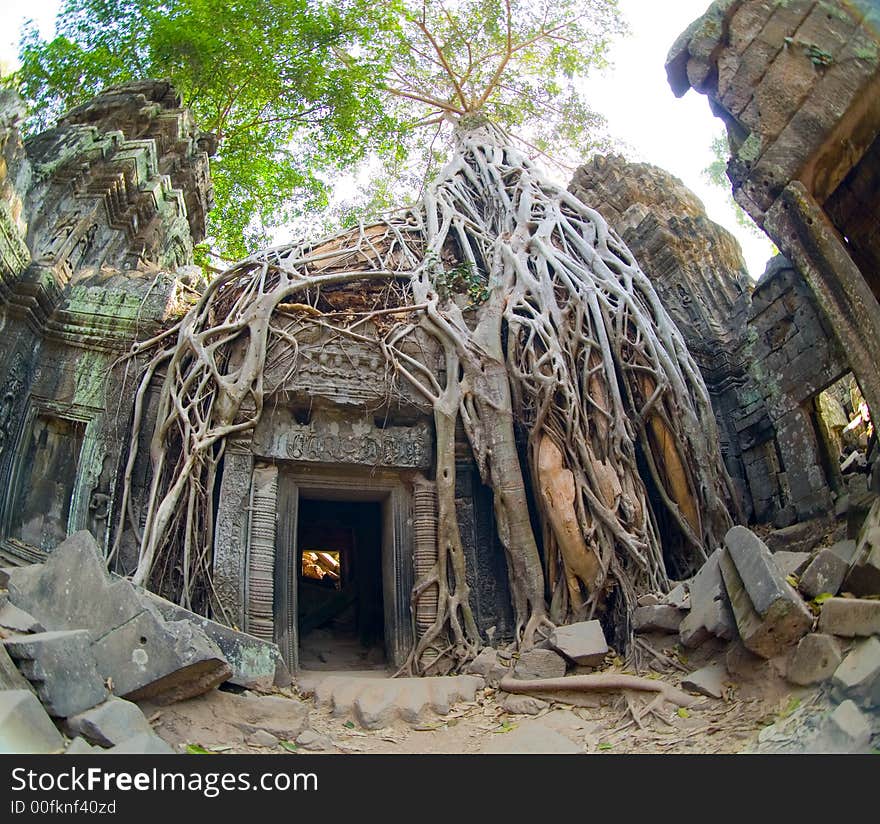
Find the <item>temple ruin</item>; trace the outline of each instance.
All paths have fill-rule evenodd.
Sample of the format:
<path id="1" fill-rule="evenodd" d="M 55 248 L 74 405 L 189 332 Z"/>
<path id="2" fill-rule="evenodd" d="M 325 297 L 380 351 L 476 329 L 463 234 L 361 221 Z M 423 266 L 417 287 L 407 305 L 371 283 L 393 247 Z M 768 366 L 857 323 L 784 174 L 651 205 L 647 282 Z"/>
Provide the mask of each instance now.
<path id="1" fill-rule="evenodd" d="M 472 226 L 495 219 L 490 208 L 467 224 L 439 219 L 435 200 L 397 217 L 326 239 L 259 252 L 210 282 L 192 261 L 212 205 L 210 157 L 215 149 L 167 82 L 147 81 L 114 87 L 63 117 L 56 127 L 23 141 L 18 99 L 0 91 L 0 557 L 9 568 L 44 561 L 69 534 L 89 530 L 112 571 L 177 602 L 177 607 L 275 645 L 290 672 L 321 666 L 444 675 L 473 660 L 483 647 L 542 646 L 542 629 L 600 619 L 615 648 L 624 652 L 645 594 L 664 594 L 711 566 L 729 590 L 750 586 L 716 552 L 733 524 L 752 525 L 780 549 L 794 535 L 858 540 L 859 596 L 875 592 L 876 540 L 862 522 L 879 516 L 870 474 L 877 444 L 865 409 L 880 409 L 877 198 L 880 107 L 877 4 L 718 0 L 673 45 L 666 68 L 674 93 L 701 92 L 728 128 L 733 195 L 781 251 L 752 284 L 734 237 L 710 220 L 698 199 L 666 171 L 617 156 L 595 156 L 576 171 L 567 190 L 528 180 L 528 164 L 510 162 L 503 195 L 545 197 L 527 219 L 489 241 Z M 526 236 L 554 262 L 512 278 L 491 339 L 477 309 L 492 302 L 498 276 L 487 251 Z M 487 130 L 467 143 L 473 168 L 510 161 Z M 447 195 L 469 205 L 479 187 L 460 185 L 467 168 L 450 173 Z M 577 301 L 589 291 L 573 275 L 560 287 L 562 271 L 601 281 L 604 304 Z M 506 402 L 513 410 L 504 438 L 479 427 Z M 544 287 L 553 300 L 552 321 L 543 325 L 532 296 Z M 551 209 L 573 233 L 538 231 Z M 550 366 L 547 328 L 568 342 Z M 641 316 L 649 318 L 660 344 L 645 344 Z M 465 340 L 452 357 L 447 343 L 453 332 Z M 474 366 L 489 350 L 495 372 Z M 630 422 L 614 435 L 615 415 Z M 254 355 L 258 327 L 266 345 Z M 505 466 L 519 481 L 505 487 Z M 572 408 L 597 415 L 582 422 Z"/>

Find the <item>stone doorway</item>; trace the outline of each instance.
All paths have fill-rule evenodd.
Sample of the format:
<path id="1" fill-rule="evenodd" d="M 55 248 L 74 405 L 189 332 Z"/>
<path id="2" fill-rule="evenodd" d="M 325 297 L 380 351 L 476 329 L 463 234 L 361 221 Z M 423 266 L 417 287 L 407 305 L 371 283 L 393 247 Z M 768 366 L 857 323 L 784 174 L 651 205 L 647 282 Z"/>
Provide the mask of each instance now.
<path id="1" fill-rule="evenodd" d="M 382 502 L 317 499 L 300 495 L 296 541 L 297 575 L 297 615 L 300 667 L 307 670 L 384 669 L 386 661 L 384 636 L 382 565 Z"/>

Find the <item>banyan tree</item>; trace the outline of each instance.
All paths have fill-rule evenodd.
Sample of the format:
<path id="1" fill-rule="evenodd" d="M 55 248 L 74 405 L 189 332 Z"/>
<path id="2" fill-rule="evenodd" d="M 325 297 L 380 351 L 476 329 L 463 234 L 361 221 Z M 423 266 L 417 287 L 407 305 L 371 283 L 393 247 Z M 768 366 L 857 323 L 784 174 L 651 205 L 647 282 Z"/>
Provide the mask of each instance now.
<path id="1" fill-rule="evenodd" d="M 385 374 L 417 394 L 432 410 L 437 511 L 437 560 L 415 583 L 411 596 L 414 613 L 423 597 L 437 600 L 436 617 L 411 650 L 410 671 L 423 672 L 425 662 L 444 655 L 460 665 L 484 646 L 472 613 L 454 496 L 456 427 L 463 427 L 483 483 L 493 491 L 495 527 L 505 552 L 518 649 L 527 650 L 558 625 L 599 617 L 623 649 L 630 634 L 628 617 L 640 593 L 668 590 L 670 577 L 696 568 L 731 525 L 732 489 L 721 458 L 714 416 L 702 377 L 649 278 L 601 215 L 553 181 L 508 133 L 484 115 L 491 85 L 471 90 L 467 69 L 446 66 L 451 95 L 425 99 L 454 133 L 450 158 L 412 206 L 317 241 L 285 245 L 254 254 L 213 278 L 196 303 L 174 327 L 134 348 L 147 364 L 139 379 L 122 509 L 132 518 L 131 477 L 139 439 L 149 439 L 150 482 L 134 579 L 199 610 L 211 604 L 212 526 L 219 467 L 228 439 L 255 428 L 281 383 L 298 369 L 299 343 L 318 332 L 370 347 Z M 428 340 L 440 353 L 441 369 L 431 368 L 418 354 Z M 506 64 L 517 53 L 511 36 L 495 64 Z M 156 412 L 147 414 L 147 396 L 158 390 Z M 448 63 L 441 43 L 434 43 L 438 62 Z M 368 306 L 351 298 L 367 293 L 374 297 Z"/>

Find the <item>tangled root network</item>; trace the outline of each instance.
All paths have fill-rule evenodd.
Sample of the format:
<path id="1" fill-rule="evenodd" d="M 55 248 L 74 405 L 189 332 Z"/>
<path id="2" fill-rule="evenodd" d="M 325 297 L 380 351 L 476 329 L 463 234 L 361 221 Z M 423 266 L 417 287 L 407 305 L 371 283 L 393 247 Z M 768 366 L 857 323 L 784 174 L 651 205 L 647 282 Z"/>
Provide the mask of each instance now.
<path id="1" fill-rule="evenodd" d="M 327 240 L 272 249 L 247 258 L 212 281 L 194 307 L 174 327 L 133 349 L 146 363 L 139 380 L 123 499 L 124 516 L 138 523 L 139 559 L 133 578 L 202 611 L 212 603 L 211 562 L 214 489 L 227 438 L 256 428 L 266 400 L 297 370 L 298 340 L 318 329 L 374 347 L 389 374 L 406 383 L 433 409 L 438 520 L 437 564 L 413 586 L 413 608 L 428 590 L 440 601 L 435 622 L 416 642 L 407 669 L 418 673 L 440 654 L 462 664 L 483 646 L 471 609 L 455 503 L 455 431 L 461 421 L 483 481 L 493 492 L 496 529 L 505 550 L 518 648 L 526 651 L 557 625 L 601 616 L 624 647 L 630 635 L 628 616 L 639 593 L 669 589 L 670 564 L 681 572 L 698 564 L 731 524 L 732 489 L 721 458 L 714 416 L 702 377 L 648 278 L 601 215 L 555 184 L 492 126 L 460 133 L 453 158 L 416 205 L 389 220 L 345 231 Z M 380 289 L 386 304 L 370 313 L 322 311 L 319 297 L 353 287 Z M 136 513 L 130 489 L 139 439 L 150 436 L 150 484 L 144 512 Z M 446 369 L 429 369 L 407 345 L 416 335 L 431 337 Z M 151 386 L 160 388 L 155 426 L 147 431 L 146 401 Z"/>

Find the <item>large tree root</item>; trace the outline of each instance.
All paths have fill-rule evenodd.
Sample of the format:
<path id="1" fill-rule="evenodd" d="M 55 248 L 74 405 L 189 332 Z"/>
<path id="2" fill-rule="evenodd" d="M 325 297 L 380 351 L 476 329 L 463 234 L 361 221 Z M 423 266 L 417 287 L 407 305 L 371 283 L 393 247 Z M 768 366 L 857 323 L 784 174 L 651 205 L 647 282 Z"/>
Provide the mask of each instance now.
<path id="1" fill-rule="evenodd" d="M 545 694 L 555 691 L 591 691 L 610 692 L 633 691 L 658 693 L 663 699 L 676 706 L 689 707 L 696 703 L 698 699 L 663 681 L 622 674 L 608 673 L 596 673 L 556 678 L 521 680 L 508 676 L 501 680 L 499 688 L 505 692 L 521 694 L 540 692 Z"/>
<path id="2" fill-rule="evenodd" d="M 438 617 L 412 650 L 407 669 L 424 672 L 426 659 L 448 654 L 455 666 L 473 657 L 484 644 L 471 609 L 455 500 L 456 427 L 461 423 L 483 482 L 493 490 L 496 531 L 506 554 L 517 646 L 524 651 L 547 635 L 554 625 L 605 615 L 621 650 L 630 640 L 628 617 L 639 593 L 668 589 L 670 549 L 698 564 L 730 524 L 731 484 L 722 463 L 711 405 L 700 373 L 649 280 L 599 214 L 551 182 L 498 131 L 486 126 L 459 135 L 459 150 L 417 205 L 382 223 L 358 227 L 316 244 L 297 244 L 256 254 L 214 279 L 197 304 L 172 330 L 134 347 L 131 356 L 147 358 L 138 390 L 114 554 L 126 524 L 141 546 L 135 579 L 200 612 L 217 607 L 211 579 L 215 495 L 227 438 L 254 431 L 265 405 L 298 369 L 301 342 L 321 337 L 373 348 L 390 386 L 405 382 L 434 414 L 438 500 L 438 562 L 413 588 L 413 607 L 426 592 L 439 593 Z M 149 440 L 150 472 L 140 511 L 133 498 L 135 460 L 142 435 Z M 438 349 L 446 367 L 442 373 L 415 355 L 428 340 Z M 148 428 L 148 397 L 159 382 L 154 427 Z M 527 488 L 536 492 L 531 512 Z"/>

